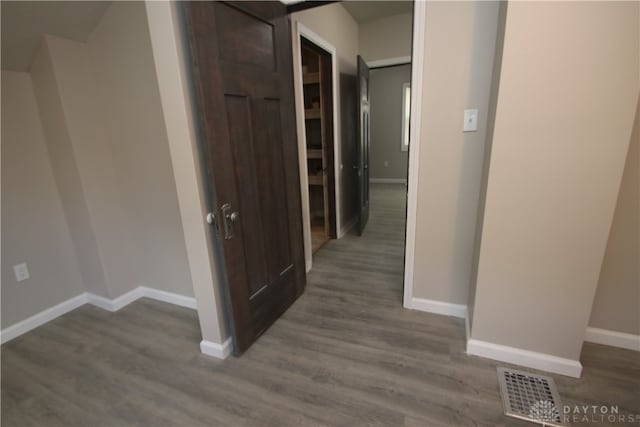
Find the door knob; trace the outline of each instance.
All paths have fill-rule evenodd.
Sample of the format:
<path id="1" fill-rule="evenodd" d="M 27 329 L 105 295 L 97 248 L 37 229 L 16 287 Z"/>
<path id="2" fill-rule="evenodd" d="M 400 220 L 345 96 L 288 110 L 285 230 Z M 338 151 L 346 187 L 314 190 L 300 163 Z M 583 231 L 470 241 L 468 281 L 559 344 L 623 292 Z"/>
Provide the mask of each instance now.
<path id="1" fill-rule="evenodd" d="M 234 234 L 234 229 L 233 224 L 237 221 L 239 217 L 239 213 L 236 211 L 232 211 L 231 205 L 229 203 L 225 203 L 221 208 L 224 227 L 224 239 L 229 240 L 233 238 Z"/>

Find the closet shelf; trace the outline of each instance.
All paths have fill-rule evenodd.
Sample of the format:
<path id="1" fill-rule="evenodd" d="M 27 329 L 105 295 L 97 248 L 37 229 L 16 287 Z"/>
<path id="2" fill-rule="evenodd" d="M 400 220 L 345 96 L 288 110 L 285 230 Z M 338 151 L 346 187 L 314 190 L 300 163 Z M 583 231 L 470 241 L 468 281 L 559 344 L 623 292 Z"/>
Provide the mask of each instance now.
<path id="1" fill-rule="evenodd" d="M 307 158 L 310 159 L 322 159 L 322 150 L 320 149 L 307 149 Z"/>
<path id="2" fill-rule="evenodd" d="M 319 108 L 315 109 L 309 109 L 305 110 L 305 119 L 320 119 L 321 117 L 321 113 Z"/>
<path id="3" fill-rule="evenodd" d="M 316 73 L 308 73 L 303 75 L 303 83 L 306 84 L 318 84 L 320 81 L 320 76 L 319 72 L 314 72 Z"/>
<path id="4" fill-rule="evenodd" d="M 321 175 L 309 175 L 308 177 L 309 185 L 312 186 L 322 186 L 323 184 L 323 176 Z"/>

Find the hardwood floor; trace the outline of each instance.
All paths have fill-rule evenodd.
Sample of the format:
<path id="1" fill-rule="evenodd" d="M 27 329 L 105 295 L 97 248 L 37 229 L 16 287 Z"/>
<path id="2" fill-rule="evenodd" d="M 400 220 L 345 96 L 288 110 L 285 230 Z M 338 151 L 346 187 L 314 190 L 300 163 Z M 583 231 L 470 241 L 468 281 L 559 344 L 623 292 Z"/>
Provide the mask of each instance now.
<path id="1" fill-rule="evenodd" d="M 312 254 L 315 254 L 329 239 L 327 236 L 323 226 L 316 226 L 312 225 L 311 229 L 312 249 Z"/>
<path id="2" fill-rule="evenodd" d="M 403 309 L 401 305 L 404 198 L 402 186 L 378 185 L 372 187 L 371 217 L 364 237 L 347 236 L 338 241 L 332 240 L 316 254 L 305 294 L 241 357 L 221 361 L 199 354 L 199 325 L 195 311 L 145 299 L 139 300 L 114 314 L 86 305 L 2 346 L 2 426 L 202 426 L 221 425 L 244 426 L 349 426 L 368 425 L 401 426 L 528 426 L 532 424 L 503 416 L 494 362 L 465 355 L 463 320 Z M 564 404 L 618 405 L 622 414 L 640 414 L 640 358 L 636 352 L 586 343 L 583 354 L 584 374 L 580 380 L 554 375 Z M 592 422 L 584 425 L 606 425 Z"/>

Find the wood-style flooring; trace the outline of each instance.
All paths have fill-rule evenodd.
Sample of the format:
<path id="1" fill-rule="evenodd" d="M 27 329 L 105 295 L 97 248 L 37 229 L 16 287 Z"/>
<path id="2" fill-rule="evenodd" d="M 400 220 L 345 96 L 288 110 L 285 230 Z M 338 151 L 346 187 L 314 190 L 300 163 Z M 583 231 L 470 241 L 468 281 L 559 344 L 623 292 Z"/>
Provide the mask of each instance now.
<path id="1" fill-rule="evenodd" d="M 401 308 L 404 213 L 404 186 L 378 185 L 372 187 L 370 223 L 363 237 L 349 235 L 338 241 L 332 240 L 316 254 L 305 294 L 241 357 L 220 361 L 200 354 L 198 320 L 195 311 L 145 299 L 139 300 L 113 314 L 87 304 L 2 346 L 1 426 L 322 426 L 529 426 L 533 424 L 503 416 L 494 362 L 464 354 L 465 334 L 463 320 L 409 310 Z M 621 414 L 640 414 L 640 359 L 638 353 L 586 343 L 583 353 L 584 374 L 581 380 L 554 375 L 563 401 L 571 405 L 618 405 Z M 591 422 L 583 425 L 607 425 Z"/>
<path id="2" fill-rule="evenodd" d="M 329 239 L 326 234 L 326 232 L 323 226 L 313 225 L 311 227 L 312 253 L 315 254 Z"/>

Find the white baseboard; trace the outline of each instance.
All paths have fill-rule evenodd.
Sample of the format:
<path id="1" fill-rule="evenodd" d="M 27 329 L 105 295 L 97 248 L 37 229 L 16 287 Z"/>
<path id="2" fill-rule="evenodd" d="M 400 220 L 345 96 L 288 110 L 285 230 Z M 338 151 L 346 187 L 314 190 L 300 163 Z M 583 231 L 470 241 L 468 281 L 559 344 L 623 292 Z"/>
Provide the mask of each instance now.
<path id="1" fill-rule="evenodd" d="M 471 338 L 471 330 L 468 306 L 465 311 L 465 317 L 464 315 L 465 321 L 465 328 L 466 342 L 468 343 Z"/>
<path id="2" fill-rule="evenodd" d="M 142 297 L 143 295 L 140 286 L 114 299 L 110 299 L 91 293 L 86 293 L 88 303 L 111 312 L 114 312 L 119 310 L 125 306 Z"/>
<path id="3" fill-rule="evenodd" d="M 222 345 L 211 341 L 203 340 L 201 341 L 200 346 L 201 352 L 206 355 L 221 359 L 226 359 L 230 355 L 232 347 L 232 340 L 229 336 Z"/>
<path id="4" fill-rule="evenodd" d="M 623 348 L 631 350 L 640 351 L 640 335 L 636 335 L 591 327 L 587 327 L 584 341 L 600 344 Z"/>
<path id="5" fill-rule="evenodd" d="M 349 232 L 350 232 L 353 227 L 357 224 L 358 218 L 356 215 L 354 218 L 353 218 L 342 227 L 338 235 L 338 239 L 342 238 L 345 235 Z"/>
<path id="6" fill-rule="evenodd" d="M 568 376 L 578 378 L 581 376 L 582 366 L 579 361 L 555 356 L 487 342 L 474 339 L 467 340 L 467 353 L 471 355 L 479 356 L 512 364 Z"/>
<path id="7" fill-rule="evenodd" d="M 87 299 L 86 293 L 84 293 L 79 295 L 40 312 L 28 318 L 6 328 L 0 331 L 0 342 L 3 344 L 15 338 L 52 320 L 83 305 L 88 302 Z"/>
<path id="8" fill-rule="evenodd" d="M 185 296 L 144 286 L 140 286 L 114 299 L 110 299 L 96 294 L 86 292 L 45 310 L 0 331 L 0 341 L 2 344 L 77 308 L 87 303 L 91 304 L 100 308 L 111 312 L 115 312 L 140 298 L 145 297 L 164 302 L 188 308 L 197 309 L 196 298 Z"/>
<path id="9" fill-rule="evenodd" d="M 90 293 L 85 293 L 87 301 L 86 302 L 95 306 L 111 312 L 116 311 L 115 306 L 112 300 L 102 296 Z"/>
<path id="10" fill-rule="evenodd" d="M 197 303 L 195 297 L 189 297 L 169 292 L 147 287 L 142 286 L 137 289 L 141 290 L 142 295 L 141 296 L 187 308 L 197 309 Z"/>
<path id="11" fill-rule="evenodd" d="M 461 318 L 466 318 L 467 309 L 466 305 L 457 304 L 433 300 L 412 297 L 407 308 L 422 311 Z"/>
<path id="12" fill-rule="evenodd" d="M 398 178 L 370 178 L 370 183 L 376 183 L 397 184 L 401 184 L 405 185 L 407 184 L 407 180 L 406 179 Z"/>

